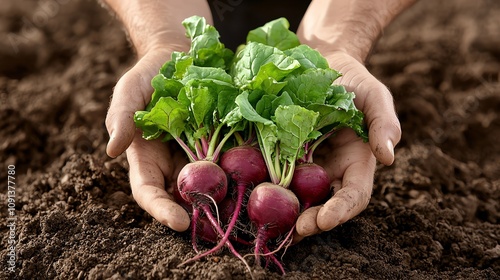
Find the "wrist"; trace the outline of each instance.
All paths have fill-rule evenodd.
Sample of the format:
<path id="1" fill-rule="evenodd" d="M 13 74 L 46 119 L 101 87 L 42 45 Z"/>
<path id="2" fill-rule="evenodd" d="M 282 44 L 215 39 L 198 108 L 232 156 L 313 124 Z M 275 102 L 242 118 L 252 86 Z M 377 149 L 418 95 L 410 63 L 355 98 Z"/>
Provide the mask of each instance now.
<path id="1" fill-rule="evenodd" d="M 323 53 L 328 53 L 339 51 L 346 53 L 362 63 L 366 60 L 376 42 L 381 35 L 385 27 L 400 13 L 416 0 L 381 0 L 377 1 L 369 0 L 344 0 L 330 1 L 316 0 L 311 3 L 299 27 L 298 34 L 301 42 L 309 45 L 317 49 Z"/>
<path id="2" fill-rule="evenodd" d="M 128 37 L 140 58 L 153 50 L 188 51 L 190 46 L 190 41 L 185 35 L 185 30 L 182 21 L 186 18 L 195 14 L 205 17 L 210 23 L 212 20 L 210 10 L 207 2 L 203 0 L 165 0 L 161 1 L 143 0 L 103 0 L 112 11 L 116 14 L 123 24 L 127 33 Z"/>

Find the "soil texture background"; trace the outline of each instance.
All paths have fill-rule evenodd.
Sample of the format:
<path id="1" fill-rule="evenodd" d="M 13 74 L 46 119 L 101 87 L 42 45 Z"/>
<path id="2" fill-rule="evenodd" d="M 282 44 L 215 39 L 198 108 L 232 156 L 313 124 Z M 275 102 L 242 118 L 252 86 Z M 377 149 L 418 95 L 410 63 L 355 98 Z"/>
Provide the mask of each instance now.
<path id="1" fill-rule="evenodd" d="M 0 279 L 251 279 L 245 267 L 226 251 L 182 268 L 176 266 L 194 253 L 188 234 L 174 232 L 151 218 L 133 200 L 128 181 L 126 156 L 111 159 L 105 155 L 107 136 L 104 121 L 112 90 L 117 80 L 135 62 L 135 55 L 119 23 L 94 1 L 85 0 L 61 1 L 22 1 L 6 0 L 0 6 L 0 218 L 1 262 Z M 500 2 L 492 0 L 457 0 L 443 1 L 421 0 L 391 24 L 377 44 L 368 62 L 369 69 L 392 90 L 403 130 L 403 139 L 396 149 L 396 161 L 391 167 L 378 165 L 372 199 L 367 209 L 357 217 L 330 231 L 307 239 L 288 249 L 282 258 L 287 274 L 282 276 L 271 270 L 253 267 L 254 279 L 500 279 Z M 16 251 L 15 273 L 8 270 L 9 219 L 7 180 L 9 165 L 15 165 L 15 228 Z"/>

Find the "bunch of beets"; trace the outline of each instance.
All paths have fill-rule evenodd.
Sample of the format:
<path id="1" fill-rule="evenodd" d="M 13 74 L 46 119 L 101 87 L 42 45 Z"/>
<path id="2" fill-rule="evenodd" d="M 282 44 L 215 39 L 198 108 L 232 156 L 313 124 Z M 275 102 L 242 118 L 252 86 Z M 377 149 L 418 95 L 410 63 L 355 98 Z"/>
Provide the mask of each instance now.
<path id="1" fill-rule="evenodd" d="M 187 263 L 217 252 L 225 246 L 249 268 L 247 263 L 234 247 L 233 243 L 254 247 L 255 262 L 261 265 L 261 258 L 265 258 L 267 264 L 273 262 L 283 274 L 285 270 L 274 254 L 281 248 L 289 245 L 297 218 L 307 208 L 321 203 L 331 195 L 330 178 L 323 168 L 313 162 L 313 153 L 320 143 L 343 128 L 351 128 L 366 142 L 367 132 L 363 123 L 363 115 L 353 104 L 354 93 L 346 91 L 344 87 L 333 83 L 341 74 L 330 68 L 325 58 L 317 51 L 299 42 L 296 34 L 290 31 L 288 21 L 282 17 L 249 32 L 246 42 L 234 52 L 226 48 L 219 40 L 219 32 L 202 17 L 194 16 L 183 21 L 187 36 L 192 40 L 189 52 L 174 52 L 152 80 L 154 91 L 150 102 L 144 111 L 135 112 L 134 118 L 136 125 L 142 129 L 144 138 L 150 140 L 160 138 L 164 141 L 176 141 L 185 152 L 190 161 L 179 173 L 174 197 L 191 215 L 192 243 L 197 255 L 183 263 Z M 198 238 L 216 245 L 203 253 L 198 249 Z"/>

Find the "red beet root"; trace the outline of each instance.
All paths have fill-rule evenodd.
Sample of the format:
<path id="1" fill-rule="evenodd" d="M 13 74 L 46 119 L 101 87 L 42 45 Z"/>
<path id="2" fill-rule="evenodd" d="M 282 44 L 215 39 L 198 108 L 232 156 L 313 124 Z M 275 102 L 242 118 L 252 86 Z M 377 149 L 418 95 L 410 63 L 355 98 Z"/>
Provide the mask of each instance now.
<path id="1" fill-rule="evenodd" d="M 197 162 L 188 163 L 180 172 L 178 176 L 177 183 L 180 194 L 183 199 L 197 207 L 198 204 L 208 204 L 212 203 L 212 199 L 217 203 L 223 200 L 227 192 L 227 177 L 223 170 L 215 163 L 208 161 L 195 161 Z"/>
<path id="2" fill-rule="evenodd" d="M 248 201 L 247 210 L 249 218 L 257 228 L 257 234 L 254 251 L 256 259 L 256 263 L 260 263 L 260 254 L 268 252 L 267 244 L 267 240 L 276 238 L 281 235 L 285 235 L 292 230 L 299 215 L 300 207 L 299 201 L 293 192 L 280 186 L 270 183 L 262 183 L 253 190 Z M 273 255 L 270 255 L 271 260 L 285 273 L 280 263 L 275 259 Z"/>
<path id="3" fill-rule="evenodd" d="M 323 201 L 330 195 L 330 179 L 324 168 L 314 163 L 304 163 L 296 166 L 292 180 L 289 189 L 296 195 L 304 209 L 320 204 Z"/>
<path id="4" fill-rule="evenodd" d="M 232 231 L 237 222 L 238 217 L 242 207 L 244 195 L 248 189 L 262 182 L 268 178 L 267 168 L 265 162 L 259 149 L 249 146 L 238 146 L 227 151 L 221 156 L 219 165 L 230 177 L 236 183 L 236 192 L 237 196 L 235 202 L 226 201 L 226 204 L 221 204 L 221 217 L 223 222 L 227 222 L 228 226 L 219 243 L 213 248 L 203 253 L 198 255 L 190 261 L 202 258 L 215 252 L 221 248 L 229 239 Z"/>

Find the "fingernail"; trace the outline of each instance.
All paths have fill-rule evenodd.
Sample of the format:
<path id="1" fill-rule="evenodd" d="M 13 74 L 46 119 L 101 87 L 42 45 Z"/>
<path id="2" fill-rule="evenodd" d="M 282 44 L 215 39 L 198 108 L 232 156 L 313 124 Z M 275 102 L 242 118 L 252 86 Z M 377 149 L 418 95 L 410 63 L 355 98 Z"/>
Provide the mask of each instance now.
<path id="1" fill-rule="evenodd" d="M 394 157 L 394 146 L 392 140 L 389 139 L 387 142 L 387 147 L 392 157 L 393 159 Z"/>
<path id="2" fill-rule="evenodd" d="M 106 152 L 110 157 L 114 158 L 116 157 L 112 152 L 112 143 L 114 140 L 114 133 L 111 133 L 106 147 Z"/>
<path id="3" fill-rule="evenodd" d="M 109 139 L 107 144 L 108 148 L 114 139 L 114 133 L 111 133 L 109 137 Z"/>

